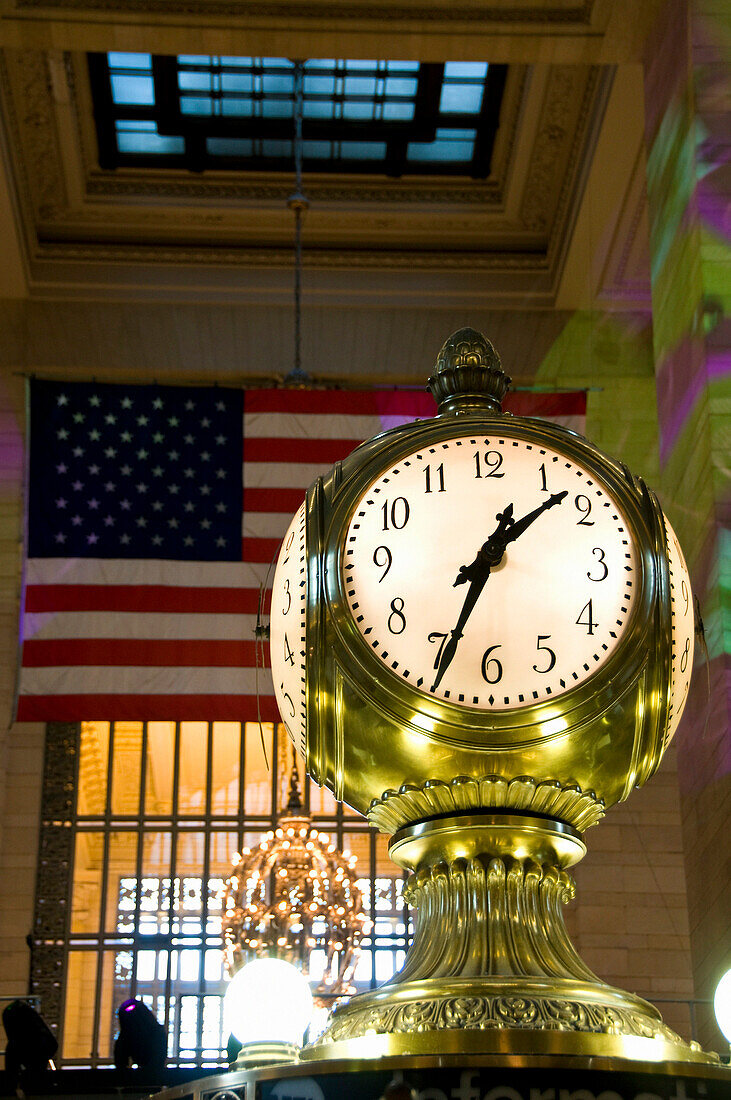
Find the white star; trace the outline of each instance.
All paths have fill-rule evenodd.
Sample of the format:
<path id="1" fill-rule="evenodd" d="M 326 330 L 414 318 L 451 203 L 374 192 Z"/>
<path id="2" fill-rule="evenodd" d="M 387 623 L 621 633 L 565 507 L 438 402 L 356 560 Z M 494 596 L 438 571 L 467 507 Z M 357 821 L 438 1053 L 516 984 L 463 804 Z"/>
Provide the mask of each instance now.
<path id="1" fill-rule="evenodd" d="M 202 452 L 200 456 L 202 461 L 209 461 L 211 456 L 209 452 L 205 451 L 203 452 Z"/>
<path id="2" fill-rule="evenodd" d="M 109 458 L 114 458 L 117 452 L 116 449 L 110 446 L 111 447 L 106 448 L 104 452 L 105 456 Z"/>
<path id="3" fill-rule="evenodd" d="M 149 422 L 148 418 L 144 415 L 140 415 L 137 419 L 137 425 L 145 427 Z"/>
<path id="4" fill-rule="evenodd" d="M 174 517 L 173 517 L 168 520 L 168 525 L 172 528 L 177 528 L 179 525 L 179 521 Z"/>
<path id="5" fill-rule="evenodd" d="M 185 537 L 183 541 L 185 546 L 192 546 L 194 542 L 194 540 L 192 536 L 189 535 Z"/>
<path id="6" fill-rule="evenodd" d="M 175 450 L 168 452 L 168 457 L 169 457 L 171 461 L 175 461 L 179 458 L 179 454 L 180 453 Z"/>
<path id="7" fill-rule="evenodd" d="M 200 421 L 201 427 L 206 428 L 210 426 L 210 422 L 209 418 L 205 417 Z"/>
<path id="8" fill-rule="evenodd" d="M 168 488 L 169 492 L 175 495 L 179 492 L 179 486 L 176 484 L 171 484 Z"/>
<path id="9" fill-rule="evenodd" d="M 74 422 L 78 423 L 82 423 L 85 418 L 85 414 L 78 412 L 73 415 Z"/>
<path id="10" fill-rule="evenodd" d="M 62 463 L 57 464 L 56 468 L 58 473 L 61 474 L 67 472 L 67 468 L 66 464 L 62 462 Z"/>
<path id="11" fill-rule="evenodd" d="M 67 504 L 67 500 L 63 498 L 57 498 L 55 502 L 57 507 L 61 509 L 65 509 Z"/>
<path id="12" fill-rule="evenodd" d="M 200 493 L 205 496 L 210 495 L 211 489 L 207 484 L 203 484 L 205 485 L 200 486 Z"/>
<path id="13" fill-rule="evenodd" d="M 155 432 L 152 437 L 154 443 L 162 443 L 164 439 L 164 435 L 160 432 Z"/>
<path id="14" fill-rule="evenodd" d="M 98 541 L 98 537 L 95 533 L 91 533 L 91 534 L 87 536 L 87 544 L 94 544 Z"/>
<path id="15" fill-rule="evenodd" d="M 121 406 L 126 409 L 132 408 L 132 400 L 128 397 L 124 397 L 121 401 Z"/>
<path id="16" fill-rule="evenodd" d="M 152 403 L 152 407 L 156 409 L 162 409 L 163 405 L 162 399 L 158 397 L 154 399 Z"/>
<path id="17" fill-rule="evenodd" d="M 81 516 L 77 514 L 73 517 L 71 521 L 74 526 L 78 526 L 82 524 L 83 521 Z"/>
<path id="18" fill-rule="evenodd" d="M 55 541 L 59 543 L 64 543 L 66 540 L 66 535 L 60 532 L 55 535 Z"/>
<path id="19" fill-rule="evenodd" d="M 130 465 L 126 464 L 120 467 L 120 471 L 123 475 L 128 476 L 132 473 L 132 469 Z"/>
<path id="20" fill-rule="evenodd" d="M 154 535 L 156 536 L 153 536 L 152 541 L 154 545 L 160 545 L 162 542 L 162 536 L 158 535 Z"/>
<path id="21" fill-rule="evenodd" d="M 92 395 L 89 400 L 90 405 L 94 407 L 100 407 L 100 399 L 98 395 Z"/>
<path id="22" fill-rule="evenodd" d="M 108 481 L 104 486 L 105 490 L 109 492 L 114 492 L 116 487 L 115 483 Z"/>
<path id="23" fill-rule="evenodd" d="M 194 476 L 194 470 L 189 467 L 184 470 L 184 473 L 185 477 L 189 478 L 193 478 Z"/>
<path id="24" fill-rule="evenodd" d="M 148 456 L 148 452 L 144 448 L 137 451 L 137 457 L 141 460 L 145 460 Z"/>
<path id="25" fill-rule="evenodd" d="M 191 434 L 189 433 L 185 435 L 184 439 L 185 443 L 190 444 L 192 445 L 195 441 L 195 437 Z"/>
<path id="26" fill-rule="evenodd" d="M 89 439 L 93 441 L 98 441 L 100 437 L 100 432 L 96 429 L 94 429 L 89 432 Z"/>
<path id="27" fill-rule="evenodd" d="M 191 400 L 193 399 L 188 399 L 184 406 L 187 411 L 191 411 L 195 408 L 195 403 Z"/>
<path id="28" fill-rule="evenodd" d="M 97 475 L 98 474 L 100 469 L 98 465 L 94 464 L 93 464 L 87 469 L 89 469 L 89 473 L 93 475 Z"/>
<path id="29" fill-rule="evenodd" d="M 57 403 L 60 407 L 68 404 L 68 397 L 64 394 L 60 394 L 57 399 Z"/>
<path id="30" fill-rule="evenodd" d="M 163 506 L 163 503 L 159 501 L 154 501 L 151 506 L 153 510 L 158 511 L 162 510 Z"/>
<path id="31" fill-rule="evenodd" d="M 81 480 L 77 480 L 72 484 L 72 488 L 76 491 L 82 491 L 84 484 Z"/>
<path id="32" fill-rule="evenodd" d="M 68 430 L 62 428 L 57 431 L 57 438 L 63 440 L 68 437 Z"/>
<path id="33" fill-rule="evenodd" d="M 163 476 L 163 468 L 158 465 L 152 469 L 153 476 L 158 477 Z"/>
<path id="34" fill-rule="evenodd" d="M 136 485 L 136 488 L 139 493 L 143 493 L 147 492 L 148 486 L 144 483 L 141 482 Z"/>
<path id="35" fill-rule="evenodd" d="M 115 423 L 117 418 L 114 414 L 109 413 L 105 417 L 105 422 L 111 425 Z"/>
<path id="36" fill-rule="evenodd" d="M 220 502 L 216 504 L 216 511 L 222 513 L 226 511 L 226 505 L 222 502 Z"/>
<path id="37" fill-rule="evenodd" d="M 173 417 L 168 418 L 168 422 L 171 427 L 175 427 L 179 425 L 179 421 L 178 418 L 173 416 Z"/>
<path id="38" fill-rule="evenodd" d="M 129 543 L 130 541 L 130 536 L 126 533 L 120 536 L 120 543 L 125 545 Z"/>
<path id="39" fill-rule="evenodd" d="M 220 536 L 216 539 L 216 546 L 219 547 L 225 547 L 227 541 L 224 537 Z"/>
<path id="40" fill-rule="evenodd" d="M 191 512 L 194 510 L 195 506 L 193 502 L 189 501 L 187 502 L 186 502 L 184 506 L 184 510 L 187 512 Z"/>
<path id="41" fill-rule="evenodd" d="M 217 411 L 225 411 L 225 403 L 222 401 L 220 401 L 216 403 L 216 407 Z"/>
<path id="42" fill-rule="evenodd" d="M 143 516 L 141 516 L 136 519 L 136 524 L 140 527 L 146 527 L 147 523 L 147 519 Z"/>
<path id="43" fill-rule="evenodd" d="M 84 448 L 78 447 L 73 448 L 72 452 L 75 457 L 79 457 L 83 456 L 84 452 Z"/>
<path id="44" fill-rule="evenodd" d="M 220 445 L 224 444 L 226 441 L 226 436 L 221 434 L 219 434 L 219 435 L 215 437 L 215 442 Z"/>
<path id="45" fill-rule="evenodd" d="M 94 497 L 88 501 L 88 507 L 92 510 L 97 510 L 99 506 L 99 502 Z"/>
<path id="46" fill-rule="evenodd" d="M 206 519 L 201 520 L 200 524 L 201 528 L 205 529 L 205 530 L 209 529 L 211 525 L 211 521 L 209 519 L 205 518 Z"/>
<path id="47" fill-rule="evenodd" d="M 120 501 L 120 507 L 124 510 L 130 510 L 131 504 L 129 500 L 125 499 Z"/>
<path id="48" fill-rule="evenodd" d="M 219 479 L 224 479 L 226 476 L 226 472 L 223 468 L 219 468 L 216 472 L 216 477 Z"/>
<path id="49" fill-rule="evenodd" d="M 107 526 L 113 526 L 115 522 L 115 518 L 108 514 L 104 519 L 104 524 Z"/>
<path id="50" fill-rule="evenodd" d="M 131 442 L 132 436 L 129 431 L 123 431 L 120 435 L 120 440 L 123 442 Z"/>

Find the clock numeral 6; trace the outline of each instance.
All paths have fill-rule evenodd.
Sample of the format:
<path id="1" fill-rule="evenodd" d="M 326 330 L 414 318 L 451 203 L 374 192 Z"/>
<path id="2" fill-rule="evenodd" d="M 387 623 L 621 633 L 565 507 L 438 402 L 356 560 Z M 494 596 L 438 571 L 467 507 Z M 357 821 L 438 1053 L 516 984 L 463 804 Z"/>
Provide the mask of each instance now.
<path id="1" fill-rule="evenodd" d="M 390 602 L 391 612 L 388 618 L 387 623 L 389 631 L 395 635 L 402 634 L 406 627 L 406 618 L 403 611 L 405 605 L 404 600 L 400 597 L 396 597 Z"/>
<path id="2" fill-rule="evenodd" d="M 537 635 L 537 650 L 548 654 L 548 663 L 546 668 L 540 668 L 535 664 L 532 666 L 534 671 L 541 674 L 547 674 L 553 669 L 556 663 L 556 655 L 554 651 L 546 645 L 540 643 L 550 640 L 551 635 Z"/>
<path id="3" fill-rule="evenodd" d="M 487 648 L 483 655 L 481 665 L 481 671 L 483 679 L 489 684 L 496 684 L 501 680 L 503 673 L 503 668 L 499 658 L 490 656 L 494 650 L 501 648 L 501 644 L 496 644 Z M 491 664 L 494 667 L 491 673 L 489 672 Z"/>
<path id="4" fill-rule="evenodd" d="M 380 545 L 374 550 L 373 557 L 373 562 L 379 568 L 383 568 L 384 571 L 379 578 L 379 583 L 381 583 L 391 568 L 392 560 L 392 555 L 390 549 L 384 545 Z"/>
<path id="5" fill-rule="evenodd" d="M 389 518 L 391 527 L 397 530 L 403 529 L 409 520 L 410 510 L 409 504 L 406 498 L 401 496 L 394 499 L 389 508 L 389 502 L 385 500 L 382 507 L 383 517 L 383 531 L 389 531 Z"/>

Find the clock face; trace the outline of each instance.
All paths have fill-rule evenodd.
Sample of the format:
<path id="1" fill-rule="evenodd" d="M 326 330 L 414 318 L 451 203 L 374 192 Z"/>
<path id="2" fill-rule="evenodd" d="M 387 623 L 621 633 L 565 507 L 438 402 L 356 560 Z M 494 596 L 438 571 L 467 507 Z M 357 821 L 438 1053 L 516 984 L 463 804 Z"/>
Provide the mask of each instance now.
<path id="1" fill-rule="evenodd" d="M 283 542 L 273 580 L 270 622 L 270 654 L 275 694 L 282 720 L 294 744 L 304 757 L 306 740 L 306 709 L 305 664 L 307 591 L 306 530 L 306 504 L 303 502 L 291 523 Z"/>
<path id="2" fill-rule="evenodd" d="M 665 745 L 669 744 L 676 730 L 687 698 L 693 665 L 695 617 L 688 570 L 675 533 L 665 517 L 670 584 L 672 645 L 671 654 L 671 682 L 667 729 L 665 735 Z"/>
<path id="3" fill-rule="evenodd" d="M 481 711 L 506 711 L 545 702 L 583 683 L 605 664 L 624 638 L 640 588 L 640 567 L 629 524 L 614 496 L 591 471 L 547 446 L 505 435 L 465 436 L 429 446 L 401 460 L 374 481 L 359 500 L 350 519 L 342 550 L 342 580 L 347 605 L 364 640 L 391 674 L 429 696 Z"/>

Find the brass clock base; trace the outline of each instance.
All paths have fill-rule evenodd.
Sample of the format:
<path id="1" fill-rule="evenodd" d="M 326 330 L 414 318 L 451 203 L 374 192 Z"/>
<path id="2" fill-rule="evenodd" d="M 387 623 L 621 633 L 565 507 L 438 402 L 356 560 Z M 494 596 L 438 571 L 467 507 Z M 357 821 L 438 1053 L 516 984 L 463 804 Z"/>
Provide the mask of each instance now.
<path id="1" fill-rule="evenodd" d="M 384 987 L 355 997 L 334 1011 L 324 1033 L 301 1053 L 302 1060 L 493 1051 L 603 1055 L 646 1060 L 713 1061 L 695 1045 L 690 1046 L 664 1024 L 658 1010 L 641 998 L 602 983 L 581 960 L 566 933 L 561 906 L 574 896 L 575 886 L 566 869 L 581 860 L 586 850 L 579 832 L 564 822 L 534 814 L 487 812 L 437 818 L 404 828 L 392 838 L 389 851 L 396 864 L 412 871 L 404 896 L 417 912 L 414 939 L 402 970 Z"/>

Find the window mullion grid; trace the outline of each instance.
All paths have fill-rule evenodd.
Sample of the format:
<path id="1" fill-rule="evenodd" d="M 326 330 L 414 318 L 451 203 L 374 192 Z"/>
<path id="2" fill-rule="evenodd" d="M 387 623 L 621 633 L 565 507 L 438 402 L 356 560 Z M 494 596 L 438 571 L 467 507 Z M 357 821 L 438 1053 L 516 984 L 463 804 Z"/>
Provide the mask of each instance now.
<path id="1" fill-rule="evenodd" d="M 135 874 L 136 882 L 132 953 L 132 971 L 130 987 L 130 997 L 135 998 L 137 990 L 137 957 L 139 946 L 139 933 L 142 885 L 142 867 L 144 843 L 144 823 L 146 803 L 147 759 L 148 737 L 148 723 L 144 721 L 142 731 L 140 788 L 139 797 L 137 831 L 137 844 Z"/>
<path id="2" fill-rule="evenodd" d="M 196 1047 L 202 1057 L 203 1041 L 203 1017 L 205 985 L 205 964 L 208 941 L 208 905 L 210 870 L 210 850 L 212 835 L 211 805 L 212 801 L 213 723 L 209 722 L 207 726 L 205 821 L 203 837 L 203 864 L 200 894 L 201 910 L 201 930 L 198 975 L 198 1008 L 196 1026 Z"/>
<path id="3" fill-rule="evenodd" d="M 106 936 L 105 930 L 108 887 L 112 810 L 111 802 L 114 767 L 114 748 L 116 724 L 110 721 L 107 767 L 107 776 L 104 821 L 102 869 L 100 895 L 99 918 L 100 923 L 96 954 L 97 962 L 95 989 L 91 1060 L 93 1068 L 97 1066 L 100 1060 L 99 1047 L 100 1016 L 101 1012 L 104 951 Z"/>
<path id="4" fill-rule="evenodd" d="M 180 762 L 181 730 L 180 721 L 175 721 L 173 770 L 172 815 L 170 830 L 170 854 L 168 912 L 168 949 L 166 955 L 165 982 L 164 988 L 165 1006 L 164 1022 L 165 1034 L 169 1037 L 172 955 L 173 950 L 172 937 L 173 922 L 175 910 L 177 851 L 179 811 L 178 805 L 180 778 Z M 176 1060 L 179 1060 L 181 1016 L 180 993 L 176 997 L 175 1030 L 175 1040 Z"/>

